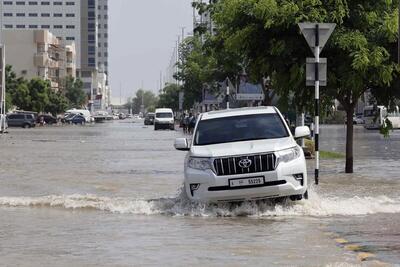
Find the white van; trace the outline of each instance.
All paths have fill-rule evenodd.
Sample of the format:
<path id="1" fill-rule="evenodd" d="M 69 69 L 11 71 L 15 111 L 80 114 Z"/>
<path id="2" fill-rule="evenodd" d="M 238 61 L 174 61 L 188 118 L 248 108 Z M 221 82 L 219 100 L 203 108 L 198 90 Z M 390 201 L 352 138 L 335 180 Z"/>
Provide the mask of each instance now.
<path id="1" fill-rule="evenodd" d="M 394 129 L 399 129 L 400 127 L 400 116 L 399 107 L 395 107 L 397 108 L 392 112 L 388 112 L 387 108 L 383 106 L 367 106 L 364 108 L 363 117 L 365 123 L 364 127 L 367 129 L 378 129 L 383 125 L 384 125 L 386 119 L 387 119 L 391 122 Z"/>
<path id="2" fill-rule="evenodd" d="M 156 109 L 155 114 L 154 126 L 154 130 L 157 130 L 162 128 L 167 129 L 174 130 L 175 128 L 174 115 L 172 109 L 168 108 L 158 108 L 160 109 Z"/>
<path id="3" fill-rule="evenodd" d="M 72 110 L 67 110 L 66 113 L 75 114 L 79 114 L 85 117 L 86 122 L 91 122 L 91 114 L 89 110 L 79 109 L 70 109 Z"/>

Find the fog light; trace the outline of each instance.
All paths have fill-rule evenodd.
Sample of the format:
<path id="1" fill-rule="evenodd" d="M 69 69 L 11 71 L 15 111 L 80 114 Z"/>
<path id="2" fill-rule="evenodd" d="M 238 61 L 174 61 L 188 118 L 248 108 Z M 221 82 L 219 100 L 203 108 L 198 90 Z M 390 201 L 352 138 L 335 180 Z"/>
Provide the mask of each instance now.
<path id="1" fill-rule="evenodd" d="M 304 177 L 302 173 L 298 174 L 294 174 L 293 177 L 298 181 L 299 181 L 301 186 L 305 185 L 304 184 Z"/>
<path id="2" fill-rule="evenodd" d="M 192 196 L 194 195 L 194 191 L 197 191 L 199 189 L 200 185 L 201 184 L 198 183 L 194 184 L 190 184 L 190 191 Z"/>

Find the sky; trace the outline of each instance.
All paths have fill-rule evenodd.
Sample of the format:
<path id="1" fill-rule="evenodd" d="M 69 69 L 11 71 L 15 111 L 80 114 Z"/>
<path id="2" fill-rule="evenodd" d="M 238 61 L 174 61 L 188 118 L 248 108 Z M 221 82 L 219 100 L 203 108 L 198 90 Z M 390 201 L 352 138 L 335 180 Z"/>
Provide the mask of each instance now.
<path id="1" fill-rule="evenodd" d="M 143 86 L 145 90 L 150 90 L 158 93 L 160 76 L 160 71 L 165 73 L 168 66 L 178 37 L 182 32 L 182 27 L 186 27 L 185 32 L 193 32 L 193 13 L 191 5 L 192 0 L 109 0 L 109 75 L 114 104 L 119 104 L 120 96 L 120 91 L 122 96 L 122 103 L 127 97 L 131 97 L 137 90 Z"/>

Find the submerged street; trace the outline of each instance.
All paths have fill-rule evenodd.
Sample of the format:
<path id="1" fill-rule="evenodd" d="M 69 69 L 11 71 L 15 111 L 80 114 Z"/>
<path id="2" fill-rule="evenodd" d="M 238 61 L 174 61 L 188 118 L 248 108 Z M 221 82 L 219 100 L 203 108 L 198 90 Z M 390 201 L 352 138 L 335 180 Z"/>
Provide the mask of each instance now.
<path id="1" fill-rule="evenodd" d="M 185 153 L 173 149 L 174 138 L 184 136 L 181 131 L 154 131 L 152 126 L 144 126 L 142 120 L 126 120 L 85 126 L 40 127 L 35 129 L 11 128 L 9 134 L 0 136 L 2 156 L 0 164 L 0 257 L 2 266 L 73 266 L 77 264 L 85 266 L 279 266 L 295 264 L 299 266 L 394 266 L 400 262 L 400 164 L 398 160 L 400 153 L 400 131 L 393 132 L 389 139 L 385 139 L 376 131 L 369 131 L 355 126 L 355 174 L 344 174 L 344 159 L 322 159 L 320 185 L 311 187 L 309 200 L 276 204 L 271 202 L 211 205 L 192 204 L 181 193 Z M 321 127 L 321 150 L 344 152 L 346 130 L 343 125 Z M 313 184 L 313 161 L 308 160 L 309 180 Z"/>

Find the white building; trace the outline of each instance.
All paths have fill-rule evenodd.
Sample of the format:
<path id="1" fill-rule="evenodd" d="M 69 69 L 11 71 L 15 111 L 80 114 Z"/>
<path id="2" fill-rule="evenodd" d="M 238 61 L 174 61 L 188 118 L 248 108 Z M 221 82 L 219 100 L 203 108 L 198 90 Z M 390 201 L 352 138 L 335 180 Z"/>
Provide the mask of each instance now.
<path id="1" fill-rule="evenodd" d="M 54 34 L 58 38 L 70 43 L 75 42 L 76 46 L 76 54 L 77 58 L 76 67 L 79 69 L 81 65 L 80 62 L 81 47 L 80 49 L 81 27 L 81 0 L 58 0 L 36 1 L 30 1 L 0 0 L 0 9 L 1 11 L 3 28 L 7 30 L 28 30 L 26 29 L 36 30 L 41 29 L 48 30 Z"/>

